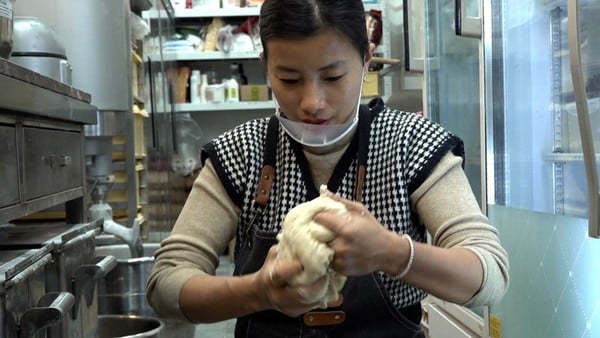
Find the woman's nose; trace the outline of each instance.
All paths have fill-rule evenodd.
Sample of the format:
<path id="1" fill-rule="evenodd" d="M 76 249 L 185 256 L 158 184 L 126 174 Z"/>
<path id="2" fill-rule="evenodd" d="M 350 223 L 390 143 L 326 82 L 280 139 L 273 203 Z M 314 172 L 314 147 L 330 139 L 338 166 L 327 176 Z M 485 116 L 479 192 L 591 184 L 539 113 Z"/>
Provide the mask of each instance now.
<path id="1" fill-rule="evenodd" d="M 302 97 L 300 106 L 302 110 L 308 114 L 312 115 L 316 115 L 320 110 L 324 108 L 325 104 L 324 90 L 317 84 L 313 83 L 305 85 L 303 89 Z"/>

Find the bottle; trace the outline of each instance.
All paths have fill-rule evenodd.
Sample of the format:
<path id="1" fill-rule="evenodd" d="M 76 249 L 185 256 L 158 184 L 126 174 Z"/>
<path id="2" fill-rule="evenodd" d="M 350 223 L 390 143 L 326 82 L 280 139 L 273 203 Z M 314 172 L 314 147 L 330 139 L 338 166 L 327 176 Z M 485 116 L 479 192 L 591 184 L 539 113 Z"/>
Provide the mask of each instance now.
<path id="1" fill-rule="evenodd" d="M 235 78 L 231 77 L 230 79 L 226 81 L 226 98 L 227 102 L 239 102 L 239 84 Z"/>
<path id="2" fill-rule="evenodd" d="M 201 103 L 200 93 L 201 79 L 201 74 L 199 70 L 193 70 L 190 79 L 190 102 L 194 104 L 196 104 Z"/>
<path id="3" fill-rule="evenodd" d="M 206 88 L 208 84 L 208 75 L 203 73 L 202 75 L 201 73 L 201 83 L 199 91 L 200 101 L 200 103 L 207 103 L 206 94 Z"/>
<path id="4" fill-rule="evenodd" d="M 232 63 L 230 66 L 230 70 L 231 76 L 235 78 L 239 85 L 247 85 L 248 83 L 247 77 L 245 76 L 243 68 L 243 64 L 239 63 Z"/>
<path id="5" fill-rule="evenodd" d="M 243 79 L 240 72 L 240 64 L 236 63 L 231 63 L 229 69 L 230 67 L 230 77 L 227 83 L 227 93 L 226 97 L 228 102 L 239 102 L 240 98 L 239 92 L 241 87 L 239 86 L 243 84 Z"/>

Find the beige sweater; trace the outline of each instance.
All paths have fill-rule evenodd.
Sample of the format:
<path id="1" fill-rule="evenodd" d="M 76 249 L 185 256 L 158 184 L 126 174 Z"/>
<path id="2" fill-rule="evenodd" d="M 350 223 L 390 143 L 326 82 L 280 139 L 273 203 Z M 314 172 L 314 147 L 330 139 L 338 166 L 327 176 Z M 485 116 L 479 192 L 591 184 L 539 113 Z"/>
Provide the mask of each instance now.
<path id="1" fill-rule="evenodd" d="M 156 259 L 148 282 L 147 299 L 161 317 L 187 320 L 179 308 L 179 297 L 182 286 L 190 278 L 199 274 L 214 274 L 219 261 L 219 257 L 236 234 L 240 210 L 229 197 L 209 160 L 201 171 L 169 237 L 164 240 L 155 255 Z M 496 229 L 488 223 L 487 218 L 482 214 L 461 166 L 461 159 L 449 153 L 441 161 L 430 176 L 411 196 L 411 204 L 431 235 L 432 244 L 442 247 L 464 247 L 475 253 L 480 259 L 484 273 L 484 280 L 478 293 L 464 305 L 473 307 L 498 301 L 507 289 L 509 281 L 507 254 L 500 244 Z M 345 147 L 332 153 L 321 155 L 305 152 L 312 169 L 317 186 L 326 182 Z"/>

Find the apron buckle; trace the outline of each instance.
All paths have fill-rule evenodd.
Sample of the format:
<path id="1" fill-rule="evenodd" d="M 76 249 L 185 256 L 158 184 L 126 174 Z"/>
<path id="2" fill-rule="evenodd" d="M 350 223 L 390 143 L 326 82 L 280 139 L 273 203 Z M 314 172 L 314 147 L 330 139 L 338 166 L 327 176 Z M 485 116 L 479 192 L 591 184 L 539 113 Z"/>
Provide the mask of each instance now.
<path id="1" fill-rule="evenodd" d="M 303 319 L 304 323 L 308 326 L 317 326 L 332 325 L 341 324 L 345 319 L 345 311 L 314 311 L 312 312 L 308 312 L 303 315 Z"/>

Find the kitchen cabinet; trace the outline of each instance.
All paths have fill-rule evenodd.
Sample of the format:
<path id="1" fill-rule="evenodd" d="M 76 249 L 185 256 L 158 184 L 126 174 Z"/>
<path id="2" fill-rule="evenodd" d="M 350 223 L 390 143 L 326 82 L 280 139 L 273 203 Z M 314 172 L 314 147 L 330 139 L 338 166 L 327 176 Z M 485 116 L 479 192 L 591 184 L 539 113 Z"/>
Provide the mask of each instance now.
<path id="1" fill-rule="evenodd" d="M 95 105 L 98 124 L 85 126 L 85 135 L 87 139 L 112 138 L 112 151 L 114 155 L 111 167 L 104 174 L 115 179 L 111 183 L 108 199 L 113 211 L 114 218 L 131 227 L 139 210 L 135 183 L 137 174 L 134 146 L 134 135 L 132 107 L 134 101 L 133 92 L 132 39 L 133 31 L 130 25 L 133 17 L 129 12 L 148 8 L 151 0 L 139 0 L 105 1 L 83 0 L 74 2 L 69 0 L 54 0 L 41 2 L 34 0 L 20 0 L 15 3 L 15 15 L 37 17 L 54 29 L 57 39 L 64 45 L 67 57 L 73 69 L 72 78 L 72 85 L 91 94 L 91 104 Z M 57 210 L 47 210 L 47 217 L 52 218 L 61 216 Z M 92 179 L 89 184 L 97 187 L 97 182 Z"/>

